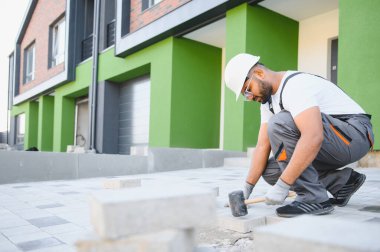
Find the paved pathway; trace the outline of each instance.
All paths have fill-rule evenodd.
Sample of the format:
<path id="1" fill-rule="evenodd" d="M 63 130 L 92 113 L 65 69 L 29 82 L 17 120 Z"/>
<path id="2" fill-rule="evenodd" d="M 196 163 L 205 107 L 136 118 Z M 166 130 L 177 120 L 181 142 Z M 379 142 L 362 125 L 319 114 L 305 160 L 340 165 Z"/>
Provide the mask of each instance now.
<path id="1" fill-rule="evenodd" d="M 89 211 L 87 203 L 89 195 L 93 191 L 103 190 L 103 182 L 108 178 L 96 178 L 90 179 L 63 181 L 51 181 L 0 185 L 0 252 L 10 251 L 67 252 L 75 251 L 74 242 L 81 237 L 93 231 L 89 218 Z M 197 169 L 160 173 L 126 176 L 120 176 L 120 178 L 142 178 L 142 186 L 149 184 L 195 184 L 213 187 L 218 186 L 220 191 L 218 199 L 218 215 L 229 215 L 229 209 L 224 208 L 228 192 L 240 188 L 247 172 L 247 168 L 229 167 Z M 348 205 L 343 208 L 336 208 L 333 214 L 320 217 L 324 218 L 339 218 L 362 222 L 369 222 L 380 223 L 380 168 L 358 169 L 367 175 L 367 179 L 364 185 L 352 198 Z M 239 239 L 245 239 L 252 240 L 252 236 L 229 232 L 219 229 L 219 233 L 224 231 L 224 237 L 233 237 L 233 241 L 228 239 L 222 240 L 220 233 L 213 239 L 210 235 L 200 238 L 201 243 L 210 242 L 208 248 L 215 247 L 223 251 L 238 251 L 235 246 L 239 246 Z M 249 209 L 249 215 L 273 215 L 275 207 L 270 207 L 263 204 L 259 204 Z M 270 187 L 261 179 L 254 192 L 254 196 L 263 195 Z"/>

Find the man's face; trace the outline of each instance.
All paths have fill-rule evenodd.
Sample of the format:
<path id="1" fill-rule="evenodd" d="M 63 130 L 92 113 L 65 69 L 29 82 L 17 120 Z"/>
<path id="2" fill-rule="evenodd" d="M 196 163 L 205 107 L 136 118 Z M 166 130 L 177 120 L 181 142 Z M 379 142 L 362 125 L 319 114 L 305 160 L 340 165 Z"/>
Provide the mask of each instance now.
<path id="1" fill-rule="evenodd" d="M 255 101 L 264 104 L 268 101 L 271 96 L 272 92 L 272 86 L 267 82 L 263 80 L 256 78 L 253 73 L 250 78 L 246 80 L 241 91 L 242 95 L 249 101 Z"/>

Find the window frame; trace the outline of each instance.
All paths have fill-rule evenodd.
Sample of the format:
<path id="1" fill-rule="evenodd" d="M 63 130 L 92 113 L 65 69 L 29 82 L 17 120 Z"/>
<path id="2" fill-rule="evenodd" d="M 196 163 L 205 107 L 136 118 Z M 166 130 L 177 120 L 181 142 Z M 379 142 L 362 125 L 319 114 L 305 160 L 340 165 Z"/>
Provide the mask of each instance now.
<path id="1" fill-rule="evenodd" d="M 36 50 L 35 41 L 32 41 L 24 50 L 24 63 L 23 80 L 23 84 L 29 83 L 35 79 L 35 66 Z M 29 69 L 29 62 L 30 56 L 28 55 L 32 55 L 33 56 L 32 58 L 31 69 Z M 32 51 L 32 54 L 30 54 L 30 51 Z M 27 71 L 30 70 L 32 71 Z"/>
<path id="2" fill-rule="evenodd" d="M 65 62 L 66 48 L 66 17 L 64 14 L 58 18 L 50 27 L 50 31 L 49 60 L 49 66 L 47 67 L 51 68 L 56 66 L 64 62 Z M 64 34 L 64 36 L 63 41 L 59 36 L 60 34 Z M 62 45 L 58 44 L 58 46 L 56 49 L 56 44 L 58 40 L 58 43 L 62 43 Z M 63 23 L 63 28 L 59 29 L 62 25 Z M 61 52 L 60 54 L 60 50 L 62 50 Z"/>
<path id="3" fill-rule="evenodd" d="M 144 12 L 144 11 L 149 9 L 163 1 L 164 0 L 142 0 L 142 12 Z"/>

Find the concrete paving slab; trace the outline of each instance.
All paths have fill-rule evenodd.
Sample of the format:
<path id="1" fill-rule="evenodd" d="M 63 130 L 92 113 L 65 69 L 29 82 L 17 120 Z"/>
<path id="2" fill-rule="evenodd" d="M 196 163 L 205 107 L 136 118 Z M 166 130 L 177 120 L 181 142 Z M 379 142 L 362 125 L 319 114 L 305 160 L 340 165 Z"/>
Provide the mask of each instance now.
<path id="1" fill-rule="evenodd" d="M 76 249 L 75 249 L 71 246 L 63 244 L 64 245 L 60 245 L 49 247 L 46 248 L 33 250 L 33 252 L 76 252 Z"/>
<path id="2" fill-rule="evenodd" d="M 30 223 L 25 220 L 21 219 L 11 219 L 9 220 L 1 220 L 0 223 L 0 229 L 2 229 L 14 227 L 24 226 L 30 224 Z"/>
<path id="3" fill-rule="evenodd" d="M 129 188 L 140 187 L 141 185 L 141 179 L 124 179 L 116 178 L 114 179 L 109 179 L 104 181 L 103 186 L 106 189 L 114 189 Z"/>
<path id="4" fill-rule="evenodd" d="M 208 225 L 212 225 L 216 218 L 216 202 L 214 194 L 212 190 L 198 187 L 182 186 L 163 186 L 149 186 L 138 188 L 134 188 L 126 190 L 110 191 L 95 193 L 90 201 L 91 219 L 97 234 L 104 238 L 109 238 L 113 239 L 130 235 L 157 231 L 170 228 L 180 228 L 184 229 Z"/>
<path id="5" fill-rule="evenodd" d="M 0 232 L 4 235 L 8 237 L 18 235 L 24 235 L 37 232 L 41 230 L 40 229 L 32 225 L 25 225 L 27 226 L 13 227 L 5 229 L 0 229 Z M 1 238 L 1 234 L 0 236 Z"/>
<path id="6" fill-rule="evenodd" d="M 54 216 L 50 217 L 46 217 L 33 219 L 29 219 L 28 222 L 37 227 L 41 228 L 51 226 L 64 224 L 69 222 L 68 221 L 64 219 Z"/>
<path id="7" fill-rule="evenodd" d="M 43 239 L 25 242 L 17 244 L 17 248 L 18 247 L 24 251 L 29 251 L 44 248 L 57 246 L 62 244 L 60 241 L 54 238 L 47 238 Z"/>
<path id="8" fill-rule="evenodd" d="M 13 243 L 9 242 L 0 242 L 0 251 L 5 252 L 18 252 L 21 251 L 19 252 L 23 251 L 21 250 L 14 245 Z"/>
<path id="9" fill-rule="evenodd" d="M 48 234 L 39 230 L 38 231 L 31 233 L 25 234 L 21 234 L 9 236 L 7 238 L 12 242 L 16 244 L 20 243 L 25 242 L 42 239 L 51 237 L 52 236 Z"/>
<path id="10" fill-rule="evenodd" d="M 380 225 L 358 222 L 342 219 L 328 219 L 317 216 L 302 216 L 281 222 L 277 224 L 271 225 L 257 229 L 255 236 L 255 248 L 257 252 L 266 251 L 316 251 L 380 251 L 380 241 L 378 238 L 380 231 Z"/>
<path id="11" fill-rule="evenodd" d="M 228 229 L 231 230 L 242 233 L 248 233 L 252 231 L 256 228 L 260 226 L 266 225 L 266 221 L 265 216 L 254 216 L 256 217 L 250 216 L 234 217 L 229 214 L 225 214 L 223 215 L 219 215 L 218 218 L 218 224 L 220 228 Z"/>
<path id="12" fill-rule="evenodd" d="M 44 209 L 53 208 L 61 207 L 65 206 L 62 204 L 55 203 L 51 204 L 41 205 L 35 206 L 40 209 Z"/>
<path id="13" fill-rule="evenodd" d="M 65 223 L 67 224 L 56 225 L 47 227 L 43 227 L 40 229 L 47 233 L 52 235 L 64 233 L 80 232 L 84 232 L 87 231 L 83 228 L 77 225 L 70 223 Z"/>
<path id="14" fill-rule="evenodd" d="M 80 237 L 82 237 L 88 233 L 88 231 L 86 230 L 82 231 L 78 231 L 66 233 L 62 233 L 56 234 L 53 236 L 55 237 L 66 244 L 73 246 L 74 246 L 77 241 Z"/>

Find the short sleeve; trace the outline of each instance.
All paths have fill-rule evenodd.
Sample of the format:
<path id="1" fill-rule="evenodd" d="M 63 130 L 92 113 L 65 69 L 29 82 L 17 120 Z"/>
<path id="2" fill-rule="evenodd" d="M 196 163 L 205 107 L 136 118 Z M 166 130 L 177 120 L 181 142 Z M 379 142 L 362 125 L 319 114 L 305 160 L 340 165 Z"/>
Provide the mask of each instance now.
<path id="1" fill-rule="evenodd" d="M 260 110 L 261 116 L 261 124 L 266 123 L 268 123 L 269 120 L 273 115 L 271 111 L 269 109 L 268 103 L 264 103 L 266 104 L 261 104 Z"/>

